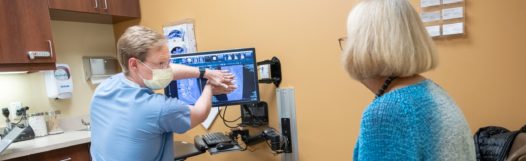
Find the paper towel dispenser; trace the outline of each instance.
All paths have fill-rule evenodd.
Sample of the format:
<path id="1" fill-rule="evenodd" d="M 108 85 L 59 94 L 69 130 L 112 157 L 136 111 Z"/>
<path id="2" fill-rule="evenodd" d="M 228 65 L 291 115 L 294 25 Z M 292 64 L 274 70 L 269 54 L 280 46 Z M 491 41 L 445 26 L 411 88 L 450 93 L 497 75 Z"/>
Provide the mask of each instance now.
<path id="1" fill-rule="evenodd" d="M 83 63 L 85 75 L 85 79 L 93 84 L 98 84 L 107 78 L 113 75 L 121 72 L 120 64 L 119 64 L 117 59 L 113 57 L 107 56 L 84 56 L 83 59 Z"/>

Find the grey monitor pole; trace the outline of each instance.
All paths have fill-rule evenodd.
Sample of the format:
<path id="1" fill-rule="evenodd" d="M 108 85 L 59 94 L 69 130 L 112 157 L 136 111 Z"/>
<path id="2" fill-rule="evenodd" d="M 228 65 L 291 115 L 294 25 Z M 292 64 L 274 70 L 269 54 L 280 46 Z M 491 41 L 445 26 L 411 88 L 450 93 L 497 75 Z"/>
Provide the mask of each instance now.
<path id="1" fill-rule="evenodd" d="M 299 161 L 298 154 L 297 128 L 296 121 L 296 112 L 295 107 L 296 109 L 295 98 L 295 92 L 294 88 L 289 87 L 287 88 L 278 88 L 276 91 L 277 98 L 278 118 L 280 122 L 279 127 L 282 133 L 282 136 L 288 136 L 289 140 L 285 141 L 289 143 L 289 149 L 282 153 L 281 152 L 282 161 Z"/>

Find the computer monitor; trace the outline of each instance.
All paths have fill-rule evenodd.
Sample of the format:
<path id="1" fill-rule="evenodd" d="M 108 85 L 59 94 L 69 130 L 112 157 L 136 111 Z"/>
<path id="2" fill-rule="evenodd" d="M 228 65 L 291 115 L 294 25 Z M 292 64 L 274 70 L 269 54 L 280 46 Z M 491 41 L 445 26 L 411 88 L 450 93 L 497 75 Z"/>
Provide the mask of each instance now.
<path id="1" fill-rule="evenodd" d="M 254 103 L 259 102 L 259 94 L 255 50 L 255 48 L 246 48 L 244 49 L 240 49 L 217 51 L 203 52 L 187 54 L 176 54 L 171 56 L 171 62 L 175 64 L 180 64 L 198 67 L 204 67 L 208 69 L 227 70 L 231 72 L 235 77 L 235 84 L 237 85 L 237 89 L 228 94 L 218 95 L 212 97 L 212 106 L 219 106 L 243 104 Z M 206 83 L 206 79 L 193 78 L 191 79 L 187 79 L 172 81 L 169 86 L 165 90 L 165 95 L 171 97 L 175 97 L 184 102 L 193 106 L 200 96 L 203 89 Z"/>

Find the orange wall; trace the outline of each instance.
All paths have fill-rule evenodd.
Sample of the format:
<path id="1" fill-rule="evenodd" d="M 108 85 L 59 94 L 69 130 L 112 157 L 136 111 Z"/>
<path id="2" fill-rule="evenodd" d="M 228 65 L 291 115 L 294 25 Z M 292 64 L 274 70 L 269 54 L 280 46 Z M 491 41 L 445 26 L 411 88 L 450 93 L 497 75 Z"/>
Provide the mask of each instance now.
<path id="1" fill-rule="evenodd" d="M 116 38 L 130 24 L 139 24 L 151 27 L 160 32 L 163 24 L 187 18 L 194 18 L 196 22 L 196 36 L 199 51 L 249 47 L 256 47 L 258 60 L 263 60 L 276 56 L 281 59 L 284 77 L 282 87 L 292 87 L 296 89 L 298 135 L 300 161 L 338 161 L 351 160 L 353 148 L 359 131 L 359 124 L 362 111 L 373 98 L 373 94 L 360 84 L 347 76 L 340 63 L 340 51 L 337 39 L 345 34 L 346 15 L 356 1 L 342 0 L 229 0 L 213 1 L 191 0 L 141 0 L 142 20 L 126 22 L 115 25 Z M 525 46 L 526 30 L 526 0 L 507 0 L 506 2 L 494 0 L 467 1 L 467 37 L 436 41 L 440 55 L 440 66 L 434 71 L 424 74 L 437 82 L 451 94 L 464 112 L 473 132 L 480 127 L 490 125 L 498 125 L 513 129 L 517 129 L 526 122 L 523 111 L 526 107 L 526 98 L 523 92 L 526 88 L 522 83 L 526 81 L 526 63 L 520 63 L 526 60 Z M 273 156 L 265 146 L 261 145 L 253 152 L 236 152 L 214 156 L 202 155 L 188 160 L 216 160 L 220 161 L 235 160 L 279 160 L 279 156 Z M 263 100 L 271 103 L 270 111 L 271 125 L 276 126 L 275 94 L 273 86 L 263 84 L 261 95 Z M 182 135 L 177 135 L 176 139 L 191 141 L 192 136 L 206 132 L 202 127 L 198 127 Z M 226 131 L 227 129 L 218 118 L 210 131 Z M 233 118 L 239 115 L 239 107 L 231 107 L 228 118 Z M 410 0 L 416 5 L 419 0 Z"/>

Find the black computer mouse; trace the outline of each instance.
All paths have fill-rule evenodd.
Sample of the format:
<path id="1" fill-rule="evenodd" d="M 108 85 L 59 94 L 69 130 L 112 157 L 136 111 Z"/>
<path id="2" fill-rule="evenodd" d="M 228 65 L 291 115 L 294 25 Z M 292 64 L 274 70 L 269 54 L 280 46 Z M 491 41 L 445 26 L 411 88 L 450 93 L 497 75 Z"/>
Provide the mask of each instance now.
<path id="1" fill-rule="evenodd" d="M 216 149 L 219 150 L 223 150 L 228 149 L 233 147 L 235 146 L 231 143 L 224 142 L 226 143 L 219 143 L 216 145 Z"/>

